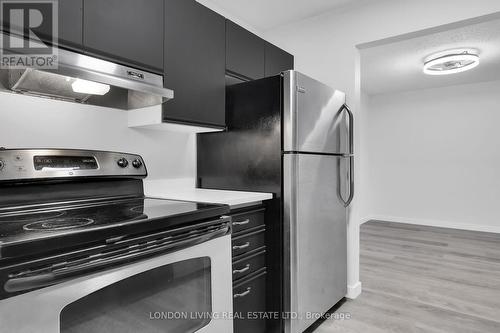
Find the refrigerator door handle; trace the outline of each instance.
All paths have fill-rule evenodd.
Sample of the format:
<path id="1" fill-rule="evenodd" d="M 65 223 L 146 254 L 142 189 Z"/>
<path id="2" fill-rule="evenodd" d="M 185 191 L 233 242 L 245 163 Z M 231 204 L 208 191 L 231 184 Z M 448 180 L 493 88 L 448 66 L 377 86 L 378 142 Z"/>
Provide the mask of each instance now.
<path id="1" fill-rule="evenodd" d="M 353 177 L 354 169 L 354 156 L 350 155 L 344 155 L 339 161 L 338 195 L 338 196 L 343 203 L 345 207 L 348 207 L 352 201 L 354 196 L 354 175 Z M 342 194 L 342 187 L 341 185 L 343 177 L 341 176 L 342 169 L 340 166 L 343 160 L 346 160 L 344 159 L 348 159 L 349 167 L 349 169 L 347 173 L 348 174 L 349 182 L 349 195 L 347 199 L 348 200 L 345 200 Z"/>
<path id="2" fill-rule="evenodd" d="M 354 152 L 354 117 L 352 112 L 348 106 L 347 104 L 344 104 L 341 109 L 341 111 L 346 111 L 348 116 L 348 140 L 349 138 L 348 145 L 348 154 L 352 155 Z"/>
<path id="3" fill-rule="evenodd" d="M 349 194 L 348 199 L 344 203 L 345 207 L 349 206 L 352 201 L 354 197 L 354 155 L 353 157 L 354 149 L 354 117 L 352 112 L 346 103 L 344 104 L 341 110 L 347 112 L 348 118 L 348 136 L 349 140 L 348 145 L 349 153 L 348 151 L 349 163 Z"/>
<path id="4" fill-rule="evenodd" d="M 354 197 L 354 156 L 349 156 L 349 195 L 347 200 L 345 203 L 345 207 L 348 207 L 352 201 Z"/>

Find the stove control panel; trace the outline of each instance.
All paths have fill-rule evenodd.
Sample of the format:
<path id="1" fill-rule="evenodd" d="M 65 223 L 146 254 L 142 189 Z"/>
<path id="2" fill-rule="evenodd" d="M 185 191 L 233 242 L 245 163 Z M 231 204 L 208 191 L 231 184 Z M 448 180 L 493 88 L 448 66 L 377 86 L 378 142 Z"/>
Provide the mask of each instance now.
<path id="1" fill-rule="evenodd" d="M 35 170 L 54 169 L 62 169 L 83 170 L 87 170 L 98 169 L 98 164 L 96 158 L 93 156 L 74 156 L 52 155 L 36 155 L 33 159 L 34 166 Z"/>
<path id="2" fill-rule="evenodd" d="M 11 181 L 33 179 L 64 178 L 69 177 L 119 177 L 142 178 L 147 177 L 147 171 L 142 158 L 138 155 L 125 153 L 85 150 L 57 149 L 21 149 L 17 150 L 5 149 L 0 149 L 0 181 Z"/>

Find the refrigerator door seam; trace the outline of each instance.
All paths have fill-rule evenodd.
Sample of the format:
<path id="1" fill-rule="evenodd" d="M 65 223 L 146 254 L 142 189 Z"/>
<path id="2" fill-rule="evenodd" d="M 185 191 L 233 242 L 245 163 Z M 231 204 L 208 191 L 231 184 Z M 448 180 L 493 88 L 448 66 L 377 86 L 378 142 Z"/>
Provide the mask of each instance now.
<path id="1" fill-rule="evenodd" d="M 283 154 L 288 154 L 307 155 L 313 155 L 324 156 L 343 157 L 349 157 L 354 156 L 353 154 L 333 153 L 314 152 L 298 151 L 284 151 Z"/>

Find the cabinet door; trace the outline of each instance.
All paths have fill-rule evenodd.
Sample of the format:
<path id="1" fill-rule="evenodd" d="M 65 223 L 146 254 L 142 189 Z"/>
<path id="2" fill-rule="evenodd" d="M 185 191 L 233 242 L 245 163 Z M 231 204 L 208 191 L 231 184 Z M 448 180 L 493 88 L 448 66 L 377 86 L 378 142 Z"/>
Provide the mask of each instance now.
<path id="1" fill-rule="evenodd" d="M 82 41 L 82 8 L 83 0 L 62 0 L 57 2 L 58 4 L 58 32 L 57 30 L 58 40 L 53 40 L 53 26 L 49 24 L 35 29 L 35 35 L 43 41 L 53 45 L 81 49 Z M 10 22 L 10 17 L 6 16 L 6 27 L 10 27 L 11 32 L 24 35 L 26 32 L 21 29 L 25 28 L 18 26 L 19 22 Z M 11 1 L 11 4 L 5 4 L 8 5 L 13 5 L 19 8 L 26 5 L 21 2 L 17 4 Z"/>
<path id="2" fill-rule="evenodd" d="M 81 49 L 83 41 L 83 0 L 60 0 L 58 9 L 59 31 L 58 30 L 59 44 L 62 46 L 66 46 L 72 48 Z"/>
<path id="3" fill-rule="evenodd" d="M 294 69 L 294 59 L 292 55 L 281 49 L 271 44 L 266 42 L 265 53 L 265 77 L 270 76 L 278 74 L 283 71 L 290 70 Z"/>
<path id="4" fill-rule="evenodd" d="M 165 0 L 165 17 L 164 86 L 174 90 L 174 99 L 163 104 L 163 118 L 167 121 L 187 122 L 218 127 L 225 127 L 225 19 L 221 16 L 193 0 Z"/>
<path id="5" fill-rule="evenodd" d="M 163 70 L 163 23 L 164 7 L 163 0 L 84 0 L 84 46 L 86 51 L 98 54 L 113 60 L 160 72 Z"/>
<path id="6" fill-rule="evenodd" d="M 261 272 L 257 273 L 251 277 L 244 279 L 246 281 L 238 282 L 233 288 L 233 312 L 241 315 L 233 320 L 234 329 L 234 333 L 266 333 L 266 321 L 263 316 L 259 316 L 259 314 L 263 314 L 266 310 L 266 273 L 265 269 Z"/>
<path id="7" fill-rule="evenodd" d="M 241 27 L 228 20 L 226 22 L 226 70 L 230 73 L 240 75 L 249 79 L 258 79 L 264 77 L 265 41 Z"/>

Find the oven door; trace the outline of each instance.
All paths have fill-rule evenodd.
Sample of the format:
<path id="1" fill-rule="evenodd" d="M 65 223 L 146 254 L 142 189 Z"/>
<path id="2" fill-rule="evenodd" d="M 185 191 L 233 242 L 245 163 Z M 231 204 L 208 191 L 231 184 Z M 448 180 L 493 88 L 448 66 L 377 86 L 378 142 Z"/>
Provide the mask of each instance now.
<path id="1" fill-rule="evenodd" d="M 0 301 L 0 311 L 2 319 L 1 330 L 7 332 L 70 333 L 77 332 L 134 333 L 138 332 L 153 333 L 187 333 L 191 332 L 208 333 L 233 333 L 231 314 L 232 309 L 231 242 L 229 234 L 181 250 L 98 273 L 92 274 Z"/>

